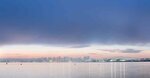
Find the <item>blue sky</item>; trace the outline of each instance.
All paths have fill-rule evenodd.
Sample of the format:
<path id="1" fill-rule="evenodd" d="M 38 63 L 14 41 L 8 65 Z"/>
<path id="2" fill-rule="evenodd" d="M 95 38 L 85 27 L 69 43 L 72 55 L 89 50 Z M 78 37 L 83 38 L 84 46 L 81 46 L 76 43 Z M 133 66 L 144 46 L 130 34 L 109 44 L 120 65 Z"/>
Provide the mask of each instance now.
<path id="1" fill-rule="evenodd" d="M 27 57 L 34 57 L 65 56 L 86 56 L 84 55 L 91 56 L 100 58 L 117 57 L 130 57 L 143 58 L 150 57 L 150 34 L 149 36 L 150 30 L 150 0 L 0 0 L 0 57 L 20 57 L 18 58 Z"/>
<path id="2" fill-rule="evenodd" d="M 146 44 L 150 42 L 150 34 L 149 36 L 150 30 L 150 21 L 149 23 L 150 17 L 150 1 L 148 0 L 0 0 L 0 43 L 3 44 L 41 44 L 64 45 L 70 45 L 83 44 L 81 45 L 96 44 L 132 44 L 134 45 L 139 44 Z"/>

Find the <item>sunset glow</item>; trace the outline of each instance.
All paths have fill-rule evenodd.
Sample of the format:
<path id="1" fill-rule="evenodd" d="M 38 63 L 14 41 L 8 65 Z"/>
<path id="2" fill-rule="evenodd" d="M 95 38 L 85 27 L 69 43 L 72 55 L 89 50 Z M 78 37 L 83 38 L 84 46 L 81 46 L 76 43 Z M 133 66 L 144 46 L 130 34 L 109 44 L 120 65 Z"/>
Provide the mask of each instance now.
<path id="1" fill-rule="evenodd" d="M 145 45 L 145 47 L 137 46 L 129 46 L 113 45 L 92 45 L 88 47 L 80 48 L 63 47 L 59 47 L 47 45 L 4 45 L 6 46 L 1 46 L 0 49 L 0 54 L 1 58 L 28 58 L 45 57 L 52 57 L 65 56 L 76 57 L 89 56 L 99 58 L 117 57 L 142 57 L 140 58 L 145 57 L 150 57 L 149 51 L 150 51 Z M 128 49 L 126 50 L 130 49 L 129 50 L 128 52 L 123 52 L 124 50 Z M 131 52 L 130 50 L 131 48 Z M 133 52 L 132 50 L 133 48 Z M 139 49 L 139 53 L 138 51 Z"/>

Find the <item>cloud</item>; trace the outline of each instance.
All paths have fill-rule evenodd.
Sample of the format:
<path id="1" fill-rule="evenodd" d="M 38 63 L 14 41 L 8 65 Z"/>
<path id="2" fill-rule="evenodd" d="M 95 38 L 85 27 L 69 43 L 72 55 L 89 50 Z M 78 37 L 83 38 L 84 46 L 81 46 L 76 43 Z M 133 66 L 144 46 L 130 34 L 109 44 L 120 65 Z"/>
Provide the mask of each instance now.
<path id="1" fill-rule="evenodd" d="M 100 49 L 101 51 L 114 52 L 127 53 L 139 53 L 143 51 L 144 50 L 131 49 L 122 49 L 124 50 L 118 49 Z"/>
<path id="2" fill-rule="evenodd" d="M 70 48 L 83 48 L 90 47 L 90 45 L 76 45 L 69 47 Z"/>
<path id="3" fill-rule="evenodd" d="M 116 52 L 120 50 L 118 49 L 98 49 L 98 50 L 110 52 Z"/>
<path id="4" fill-rule="evenodd" d="M 144 50 L 140 50 L 130 49 L 124 49 L 126 50 L 121 50 L 122 53 L 139 53 L 143 51 Z"/>

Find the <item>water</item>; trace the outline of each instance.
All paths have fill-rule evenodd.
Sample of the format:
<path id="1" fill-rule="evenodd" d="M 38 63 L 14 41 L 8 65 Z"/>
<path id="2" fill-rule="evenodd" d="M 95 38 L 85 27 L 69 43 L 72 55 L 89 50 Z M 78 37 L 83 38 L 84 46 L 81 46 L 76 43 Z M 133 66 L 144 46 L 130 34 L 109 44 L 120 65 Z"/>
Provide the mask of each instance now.
<path id="1" fill-rule="evenodd" d="M 19 63 L 11 63 L 7 64 L 3 63 L 0 63 L 0 78 L 150 78 L 150 63 L 146 62 L 145 63 L 143 62 L 127 63 L 123 63 L 124 62 L 120 63 L 22 63 L 22 65 Z"/>

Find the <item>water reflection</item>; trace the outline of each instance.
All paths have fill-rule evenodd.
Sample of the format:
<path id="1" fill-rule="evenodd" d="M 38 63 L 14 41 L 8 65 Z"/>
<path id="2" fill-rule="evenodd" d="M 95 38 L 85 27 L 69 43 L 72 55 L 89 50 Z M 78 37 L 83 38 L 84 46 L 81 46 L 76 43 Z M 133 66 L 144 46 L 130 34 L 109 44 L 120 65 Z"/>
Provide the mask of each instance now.
<path id="1" fill-rule="evenodd" d="M 127 63 L 123 62 L 119 63 L 120 62 L 115 63 L 116 62 L 112 63 L 10 63 L 6 65 L 6 64 L 1 63 L 0 66 L 0 78 L 150 78 L 150 73 L 149 67 L 150 69 L 150 63 L 143 62 Z"/>

